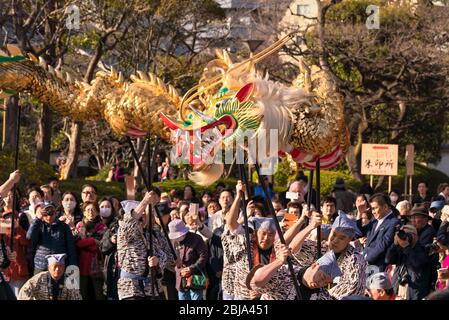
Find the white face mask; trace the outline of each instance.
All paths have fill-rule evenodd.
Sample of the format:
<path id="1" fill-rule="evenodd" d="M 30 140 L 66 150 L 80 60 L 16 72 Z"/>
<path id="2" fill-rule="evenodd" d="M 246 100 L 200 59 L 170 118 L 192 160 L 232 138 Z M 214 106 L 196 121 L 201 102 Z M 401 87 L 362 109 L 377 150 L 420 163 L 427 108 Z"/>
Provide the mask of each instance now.
<path id="1" fill-rule="evenodd" d="M 63 206 L 66 210 L 67 209 L 73 210 L 76 206 L 76 202 L 71 200 L 68 201 L 64 202 L 63 201 Z"/>
<path id="2" fill-rule="evenodd" d="M 110 217 L 111 213 L 111 208 L 100 208 L 100 216 L 106 218 Z"/>
<path id="3" fill-rule="evenodd" d="M 396 202 L 398 200 L 398 196 L 396 196 L 392 195 L 391 197 L 390 195 L 390 199 L 392 202 Z"/>

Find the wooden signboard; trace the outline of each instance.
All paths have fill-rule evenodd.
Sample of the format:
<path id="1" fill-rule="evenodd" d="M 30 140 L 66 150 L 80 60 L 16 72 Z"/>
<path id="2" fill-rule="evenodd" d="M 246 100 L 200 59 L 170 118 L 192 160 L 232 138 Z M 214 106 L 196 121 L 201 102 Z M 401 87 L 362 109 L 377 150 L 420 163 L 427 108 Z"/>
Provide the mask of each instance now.
<path id="1" fill-rule="evenodd" d="M 364 175 L 379 175 L 396 176 L 398 173 L 398 145 L 386 144 L 363 144 L 362 147 L 361 172 Z"/>

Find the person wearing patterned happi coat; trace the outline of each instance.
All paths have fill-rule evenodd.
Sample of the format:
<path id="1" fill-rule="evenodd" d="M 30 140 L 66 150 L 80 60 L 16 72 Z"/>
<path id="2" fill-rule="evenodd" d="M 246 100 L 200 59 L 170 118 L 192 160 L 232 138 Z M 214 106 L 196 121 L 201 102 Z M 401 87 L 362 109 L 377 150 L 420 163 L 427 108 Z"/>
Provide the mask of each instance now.
<path id="1" fill-rule="evenodd" d="M 334 298 L 339 300 L 346 296 L 353 295 L 363 295 L 365 290 L 366 278 L 366 273 L 367 263 L 362 254 L 357 251 L 351 243 L 357 235 L 362 235 L 357 226 L 355 221 L 350 219 L 343 211 L 338 211 L 339 214 L 332 225 L 332 228 L 328 240 L 322 243 L 322 254 L 329 250 L 334 251 L 337 258 L 337 262 L 342 272 L 342 276 L 336 279 L 335 283 L 329 290 L 329 294 Z M 302 240 L 300 234 L 296 244 L 292 243 L 289 247 L 296 246 L 296 248 L 292 248 L 292 252 L 300 265 L 306 265 L 311 263 L 316 255 L 317 251 L 317 242 L 306 239 Z"/>
<path id="2" fill-rule="evenodd" d="M 345 213 L 340 211 L 338 216 L 334 222 L 328 240 L 322 242 L 322 255 L 329 251 L 334 252 L 338 265 L 341 270 L 342 274 L 334 280 L 327 292 L 329 297 L 323 294 L 314 298 L 318 299 L 340 299 L 346 296 L 353 295 L 363 295 L 365 289 L 366 275 L 365 271 L 367 264 L 362 255 L 356 251 L 350 243 L 359 231 L 354 221 L 348 218 Z M 251 279 L 247 279 L 247 283 L 252 284 L 251 288 L 262 294 L 262 299 L 294 299 L 296 294 L 286 264 L 280 264 L 279 258 L 269 267 L 253 272 L 255 278 Z M 295 235 L 293 239 L 288 235 L 286 235 L 290 250 L 293 255 L 293 263 L 296 270 L 303 270 L 298 272 L 298 280 L 303 276 L 309 266 L 313 266 L 317 252 L 317 248 L 316 241 L 307 239 L 308 235 L 320 224 L 318 213 L 313 213 L 311 223 L 299 233 Z M 303 219 L 299 219 L 293 229 L 299 230 Z"/>
<path id="3" fill-rule="evenodd" d="M 159 201 L 160 197 L 159 190 L 155 190 L 146 193 L 145 197 L 140 203 L 136 201 L 123 201 L 122 206 L 125 212 L 123 219 L 119 224 L 117 243 L 118 264 L 120 268 L 120 277 L 118 281 L 118 293 L 120 301 L 121 300 L 165 299 L 161 282 L 162 278 L 162 270 L 169 265 L 175 265 L 175 259 L 171 253 L 168 241 L 161 231 L 153 228 L 152 233 L 154 255 L 149 257 L 150 240 L 148 227 L 150 219 L 154 219 L 154 208 L 151 215 L 149 214 L 148 205 L 155 206 Z M 153 272 L 149 273 L 152 268 Z"/>
<path id="4" fill-rule="evenodd" d="M 75 279 L 72 275 L 65 276 L 65 264 L 66 254 L 54 254 L 46 256 L 48 263 L 48 271 L 44 271 L 37 274 L 28 280 L 21 289 L 18 296 L 18 300 L 83 300 L 79 289 L 79 279 Z M 75 272 L 74 276 L 77 276 Z"/>

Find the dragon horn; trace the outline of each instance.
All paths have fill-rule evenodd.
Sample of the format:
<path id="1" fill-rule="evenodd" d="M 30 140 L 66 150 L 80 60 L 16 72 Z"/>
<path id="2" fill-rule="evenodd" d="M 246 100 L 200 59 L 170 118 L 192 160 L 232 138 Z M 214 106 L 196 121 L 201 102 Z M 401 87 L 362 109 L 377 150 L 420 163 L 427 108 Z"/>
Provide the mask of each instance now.
<path id="1" fill-rule="evenodd" d="M 267 48 L 256 54 L 250 58 L 241 62 L 230 68 L 222 75 L 218 75 L 193 87 L 189 90 L 185 94 L 182 99 L 179 110 L 180 110 L 180 116 L 183 121 L 187 121 L 184 116 L 185 106 L 189 104 L 189 103 L 203 92 L 223 82 L 225 75 L 233 71 L 246 65 L 247 69 L 249 63 L 249 67 L 279 50 L 290 40 L 293 38 L 294 33 L 290 33 L 285 36 Z M 202 90 L 198 90 L 200 86 Z"/>
<path id="2" fill-rule="evenodd" d="M 303 59 L 301 58 L 299 62 L 299 68 L 301 73 L 303 73 L 304 77 L 304 85 L 308 93 L 312 92 L 312 91 L 311 70 L 310 70 L 309 66 L 305 63 Z"/>
<path id="3" fill-rule="evenodd" d="M 215 119 L 209 116 L 194 108 L 193 106 L 189 105 L 190 109 L 199 117 L 207 123 L 209 124 L 215 121 Z"/>

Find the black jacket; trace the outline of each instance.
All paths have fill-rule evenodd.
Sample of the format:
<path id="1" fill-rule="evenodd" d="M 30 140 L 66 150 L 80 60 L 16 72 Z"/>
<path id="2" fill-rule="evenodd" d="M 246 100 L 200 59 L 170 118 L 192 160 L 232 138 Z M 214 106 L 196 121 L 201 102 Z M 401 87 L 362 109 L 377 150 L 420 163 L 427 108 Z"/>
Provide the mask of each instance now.
<path id="1" fill-rule="evenodd" d="M 62 253 L 67 253 L 67 266 L 72 265 L 77 265 L 77 255 L 75 247 L 75 241 L 69 226 L 59 220 L 55 220 L 51 225 L 39 219 L 35 218 L 27 232 L 27 239 L 31 240 L 33 251 L 35 268 L 46 270 L 48 263 L 45 256 L 49 254 Z"/>
<path id="2" fill-rule="evenodd" d="M 387 251 L 385 261 L 388 264 L 395 264 L 396 268 L 393 277 L 393 287 L 396 293 L 398 293 L 399 281 L 404 275 L 408 275 L 409 282 L 408 280 L 407 300 L 420 300 L 427 296 L 429 292 L 429 281 L 430 277 L 429 258 L 425 249 L 419 242 L 413 247 L 409 246 L 405 248 L 393 244 Z"/>
<path id="3" fill-rule="evenodd" d="M 224 226 L 215 229 L 209 243 L 209 262 L 206 267 L 207 267 L 207 271 L 209 275 L 211 282 L 218 281 L 220 280 L 216 276 L 217 273 L 223 271 L 223 258 L 224 254 L 221 240 L 221 236 L 224 231 Z"/>
<path id="4" fill-rule="evenodd" d="M 106 297 L 109 299 L 118 300 L 117 282 L 119 278 L 119 272 L 118 267 L 116 261 L 117 245 L 111 242 L 111 237 L 117 234 L 118 228 L 118 220 L 114 219 L 110 224 L 104 234 L 100 242 L 100 248 L 102 253 L 104 257 L 104 264 L 103 271 L 105 280 L 106 288 Z"/>
<path id="5" fill-rule="evenodd" d="M 336 190 L 331 194 L 335 197 L 336 201 L 336 211 L 340 210 L 346 213 L 350 213 L 353 209 L 356 198 L 355 194 L 349 191 L 345 190 Z"/>
<path id="6" fill-rule="evenodd" d="M 440 227 L 437 233 L 437 240 L 442 243 L 446 245 L 449 245 L 449 223 L 448 221 L 444 221 L 440 226 Z"/>
<path id="7" fill-rule="evenodd" d="M 426 202 L 430 204 L 432 200 L 432 196 L 427 194 L 425 198 L 422 198 L 418 195 L 414 195 L 412 199 L 412 206 L 414 206 L 416 204 L 426 203 Z"/>

